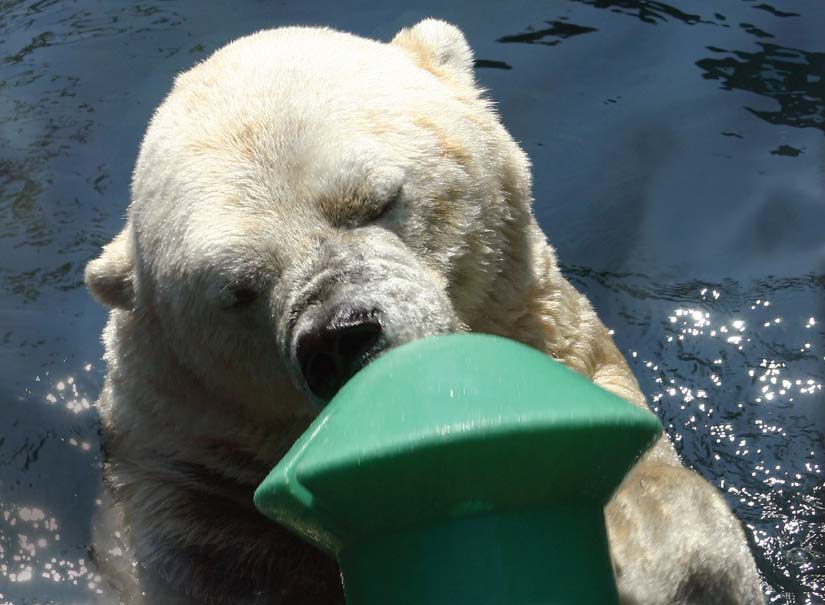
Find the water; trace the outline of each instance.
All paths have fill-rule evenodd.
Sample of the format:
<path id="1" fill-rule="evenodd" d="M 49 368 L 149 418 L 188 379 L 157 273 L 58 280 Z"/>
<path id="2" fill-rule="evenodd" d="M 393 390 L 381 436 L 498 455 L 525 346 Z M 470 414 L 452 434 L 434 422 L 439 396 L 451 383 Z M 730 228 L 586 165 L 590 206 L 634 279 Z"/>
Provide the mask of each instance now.
<path id="1" fill-rule="evenodd" d="M 129 176 L 147 120 L 177 74 L 236 36 L 283 24 L 322 24 L 385 40 L 424 16 L 436 15 L 461 25 L 476 52 L 478 78 L 497 101 L 505 123 L 534 160 L 536 215 L 557 248 L 569 278 L 591 297 L 634 369 L 686 462 L 720 487 L 749 532 L 769 603 L 825 603 L 825 521 L 823 384 L 825 377 L 825 8 L 818 0 L 709 2 L 623 0 L 442 4 L 361 2 L 344 10 L 335 3 L 26 1 L 0 0 L 0 427 L 0 604 L 87 603 L 99 582 L 89 564 L 89 522 L 100 489 L 98 427 L 93 403 L 103 380 L 99 334 L 106 315 L 82 289 L 82 267 L 120 227 L 128 201 Z"/>

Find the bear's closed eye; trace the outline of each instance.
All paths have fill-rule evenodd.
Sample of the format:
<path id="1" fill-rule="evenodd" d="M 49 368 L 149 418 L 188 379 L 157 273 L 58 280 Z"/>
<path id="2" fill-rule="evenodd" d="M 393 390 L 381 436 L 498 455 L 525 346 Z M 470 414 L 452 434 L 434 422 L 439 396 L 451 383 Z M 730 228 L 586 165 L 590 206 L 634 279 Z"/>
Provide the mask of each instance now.
<path id="1" fill-rule="evenodd" d="M 240 309 L 248 307 L 258 299 L 259 292 L 253 284 L 241 283 L 239 284 L 233 284 L 227 287 L 222 294 L 221 299 L 223 309 Z"/>
<path id="2" fill-rule="evenodd" d="M 354 228 L 383 219 L 391 210 L 397 206 L 402 196 L 402 190 L 399 186 L 397 191 L 389 196 L 364 195 L 359 192 L 354 192 L 347 194 L 321 198 L 318 203 L 323 212 L 334 226 Z"/>

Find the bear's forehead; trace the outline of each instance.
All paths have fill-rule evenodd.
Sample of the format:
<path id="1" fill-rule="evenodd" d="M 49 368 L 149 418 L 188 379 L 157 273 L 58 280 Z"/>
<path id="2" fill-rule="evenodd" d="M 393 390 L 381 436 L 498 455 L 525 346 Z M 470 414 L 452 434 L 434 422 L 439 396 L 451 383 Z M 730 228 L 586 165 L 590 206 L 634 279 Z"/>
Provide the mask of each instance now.
<path id="1" fill-rule="evenodd" d="M 394 46 L 326 30 L 293 28 L 262 32 L 229 45 L 182 76 L 155 115 L 144 140 L 133 183 L 133 213 L 140 222 L 158 219 L 181 224 L 201 223 L 223 232 L 247 221 L 277 220 L 294 224 L 315 219 L 320 211 L 335 214 L 341 203 L 356 205 L 390 199 L 406 180 L 416 180 L 436 187 L 444 171 L 464 169 L 483 150 L 467 148 L 482 145 L 474 122 L 488 118 L 432 74 L 418 67 L 404 51 Z"/>
<path id="2" fill-rule="evenodd" d="M 368 171 L 375 165 L 426 152 L 420 132 L 422 124 L 431 124 L 438 119 L 450 129 L 461 123 L 468 109 L 440 80 L 417 66 L 403 51 L 393 46 L 325 30 L 298 28 L 262 32 L 233 43 L 178 78 L 175 87 L 155 115 L 146 136 L 146 147 L 182 162 L 236 176 L 240 166 L 274 172 L 289 177 L 309 169 L 314 176 L 353 169 L 353 159 Z"/>
<path id="3" fill-rule="evenodd" d="M 180 161 L 225 163 L 216 167 L 233 174 L 232 166 L 241 163 L 262 165 L 265 170 L 301 171 L 310 164 L 302 158 L 315 156 L 334 165 L 372 146 L 377 155 L 426 153 L 426 137 L 421 136 L 422 125 L 441 124 L 439 131 L 471 130 L 466 117 L 478 119 L 480 109 L 431 73 L 421 68 L 404 50 L 396 46 L 319 28 L 288 28 L 259 32 L 228 45 L 178 78 L 173 89 L 154 116 L 144 141 L 161 154 L 174 156 Z M 438 133 L 442 146 L 456 149 L 456 133 Z"/>
<path id="4" fill-rule="evenodd" d="M 199 117 L 205 112 L 229 117 L 259 112 L 274 120 L 289 116 L 294 119 L 317 120 L 325 116 L 339 120 L 375 111 L 396 111 L 450 96 L 448 89 L 439 79 L 418 66 L 406 52 L 396 46 L 328 30 L 312 28 L 288 28 L 261 32 L 230 44 L 177 78 L 166 105 L 174 105 L 173 111 Z"/>

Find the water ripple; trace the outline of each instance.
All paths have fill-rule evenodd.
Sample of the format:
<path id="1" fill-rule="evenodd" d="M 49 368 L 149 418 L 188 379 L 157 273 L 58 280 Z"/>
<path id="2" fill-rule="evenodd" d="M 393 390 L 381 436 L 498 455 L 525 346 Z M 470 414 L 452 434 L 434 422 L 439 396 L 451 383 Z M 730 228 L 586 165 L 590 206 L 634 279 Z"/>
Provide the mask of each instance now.
<path id="1" fill-rule="evenodd" d="M 770 602 L 808 603 L 825 598 L 825 567 L 821 556 L 825 549 L 825 510 L 822 498 L 825 492 L 825 413 L 823 409 L 825 374 L 825 319 L 820 301 L 825 300 L 825 276 L 817 275 L 758 280 L 744 285 L 732 279 L 717 283 L 707 282 L 656 283 L 641 275 L 605 273 L 571 265 L 564 271 L 579 287 L 598 296 L 602 288 L 612 307 L 603 313 L 615 332 L 650 402 L 685 461 L 718 487 L 751 534 L 760 571 L 767 582 L 765 589 Z"/>

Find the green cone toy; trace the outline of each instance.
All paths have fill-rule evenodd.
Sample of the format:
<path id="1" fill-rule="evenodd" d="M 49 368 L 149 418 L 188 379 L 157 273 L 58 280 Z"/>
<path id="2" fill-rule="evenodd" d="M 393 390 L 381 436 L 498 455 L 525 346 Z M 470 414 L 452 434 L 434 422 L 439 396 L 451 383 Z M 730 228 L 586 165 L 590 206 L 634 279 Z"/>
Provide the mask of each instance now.
<path id="1" fill-rule="evenodd" d="M 475 333 L 418 340 L 388 352 L 353 376 L 258 488 L 253 499 L 261 512 L 338 558 L 348 605 L 491 605 L 610 604 L 618 601 L 607 545 L 603 507 L 633 464 L 661 431 L 655 417 L 611 394 L 537 351 L 509 340 Z"/>

